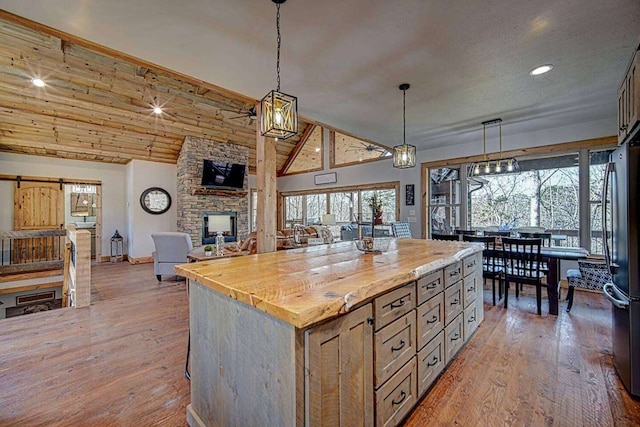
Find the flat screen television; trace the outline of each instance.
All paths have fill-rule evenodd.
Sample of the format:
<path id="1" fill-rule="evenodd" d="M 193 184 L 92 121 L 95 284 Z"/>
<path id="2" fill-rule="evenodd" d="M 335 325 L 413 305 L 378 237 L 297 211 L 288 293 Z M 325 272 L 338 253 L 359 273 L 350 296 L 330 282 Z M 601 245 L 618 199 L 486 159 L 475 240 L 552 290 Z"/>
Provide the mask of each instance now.
<path id="1" fill-rule="evenodd" d="M 245 165 L 227 162 L 208 160 L 204 160 L 202 179 L 201 185 L 207 187 L 218 187 L 236 189 L 244 189 Z"/>

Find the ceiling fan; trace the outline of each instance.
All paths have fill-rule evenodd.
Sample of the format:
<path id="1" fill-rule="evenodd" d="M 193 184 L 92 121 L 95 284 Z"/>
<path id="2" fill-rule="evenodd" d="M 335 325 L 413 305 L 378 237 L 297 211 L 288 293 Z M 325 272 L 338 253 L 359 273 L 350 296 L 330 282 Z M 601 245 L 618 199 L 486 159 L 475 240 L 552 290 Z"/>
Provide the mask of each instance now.
<path id="1" fill-rule="evenodd" d="M 375 153 L 379 153 L 379 157 L 387 157 L 391 155 L 390 151 L 383 147 L 369 143 L 359 142 L 358 145 L 351 145 L 344 151 L 349 152 L 360 152 Z"/>
<path id="2" fill-rule="evenodd" d="M 242 110 L 238 111 L 234 110 L 230 110 L 220 109 L 223 111 L 232 112 L 238 114 L 238 115 L 232 117 L 228 117 L 229 120 L 244 118 L 248 118 L 250 119 L 249 124 L 251 124 L 257 117 L 255 104 L 249 108 L 249 109 L 245 111 Z"/>

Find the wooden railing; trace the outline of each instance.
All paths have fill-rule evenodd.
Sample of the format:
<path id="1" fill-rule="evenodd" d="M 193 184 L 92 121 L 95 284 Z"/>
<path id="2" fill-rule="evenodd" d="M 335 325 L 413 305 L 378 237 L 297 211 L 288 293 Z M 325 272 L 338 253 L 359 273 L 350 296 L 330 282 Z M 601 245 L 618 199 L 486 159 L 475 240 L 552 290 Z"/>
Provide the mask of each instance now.
<path id="1" fill-rule="evenodd" d="M 12 293 L 62 286 L 63 306 L 81 307 L 90 304 L 91 264 L 91 233 L 85 230 L 77 231 L 73 225 L 68 229 L 52 230 L 0 231 L 0 293 Z"/>

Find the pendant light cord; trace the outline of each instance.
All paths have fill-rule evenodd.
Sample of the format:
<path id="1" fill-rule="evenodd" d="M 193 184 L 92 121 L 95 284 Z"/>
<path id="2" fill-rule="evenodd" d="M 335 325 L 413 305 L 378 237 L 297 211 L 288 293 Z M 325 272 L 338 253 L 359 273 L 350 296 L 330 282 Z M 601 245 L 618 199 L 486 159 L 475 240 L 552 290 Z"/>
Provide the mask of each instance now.
<path id="1" fill-rule="evenodd" d="M 277 11 L 276 17 L 277 39 L 277 92 L 280 92 L 280 50 L 281 44 L 280 21 L 280 3 L 276 3 Z"/>
<path id="2" fill-rule="evenodd" d="M 406 145 L 406 90 L 403 90 L 403 144 Z"/>

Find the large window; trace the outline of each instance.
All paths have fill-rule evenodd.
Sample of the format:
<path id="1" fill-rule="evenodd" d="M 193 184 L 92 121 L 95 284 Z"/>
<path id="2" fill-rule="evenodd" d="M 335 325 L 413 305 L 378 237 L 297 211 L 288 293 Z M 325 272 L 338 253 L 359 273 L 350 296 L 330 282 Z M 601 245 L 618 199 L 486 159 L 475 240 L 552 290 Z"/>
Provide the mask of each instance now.
<path id="1" fill-rule="evenodd" d="M 284 228 L 291 228 L 295 223 L 307 225 L 322 224 L 324 214 L 332 214 L 335 218 L 335 224 L 324 224 L 330 228 L 336 239 L 340 239 L 345 231 L 353 231 L 350 227 L 360 224 L 371 224 L 373 210 L 369 202 L 374 196 L 381 204 L 383 228 L 389 223 L 397 220 L 398 212 L 399 183 L 391 183 L 377 184 L 366 187 L 360 186 L 356 188 L 343 187 L 334 191 L 313 192 L 307 193 L 283 194 L 284 218 Z"/>
<path id="2" fill-rule="evenodd" d="M 602 254 L 601 194 L 605 170 L 611 150 L 583 149 L 579 152 L 564 153 L 553 157 L 519 159 L 519 171 L 499 174 L 475 174 L 469 169 L 470 165 L 451 166 L 429 169 L 430 178 L 428 216 L 432 233 L 453 233 L 457 227 L 475 230 L 515 230 L 525 228 L 533 228 L 552 233 L 552 244 L 560 246 L 583 246 L 593 254 Z M 588 167 L 583 172 L 583 182 L 589 185 L 588 193 L 580 191 L 580 157 Z"/>
<path id="3" fill-rule="evenodd" d="M 578 245 L 579 215 L 579 191 L 577 157 L 577 153 L 559 157 L 520 161 L 520 172 L 470 177 L 470 181 L 477 181 L 480 187 L 471 192 L 470 215 L 472 228 L 495 227 L 505 230 L 517 229 L 524 227 L 534 227 L 541 228 L 558 236 L 558 240 L 568 240 L 571 246 Z"/>

